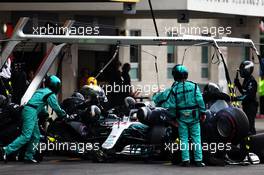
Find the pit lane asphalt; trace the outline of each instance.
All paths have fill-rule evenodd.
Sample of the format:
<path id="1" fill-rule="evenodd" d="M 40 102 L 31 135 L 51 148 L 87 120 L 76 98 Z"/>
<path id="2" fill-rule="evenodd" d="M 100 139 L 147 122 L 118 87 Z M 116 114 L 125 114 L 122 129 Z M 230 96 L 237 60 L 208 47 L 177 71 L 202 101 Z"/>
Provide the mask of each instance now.
<path id="1" fill-rule="evenodd" d="M 83 160 L 65 157 L 46 157 L 44 161 L 39 164 L 35 165 L 25 164 L 22 162 L 9 162 L 5 165 L 1 160 L 0 165 L 0 175 L 142 175 L 208 175 L 264 175 L 264 164 L 246 166 L 236 165 L 230 165 L 223 167 L 215 167 L 209 166 L 202 168 L 192 167 L 188 168 L 172 165 L 168 162 L 154 161 L 146 164 L 144 161 L 124 161 L 124 160 L 113 163 L 93 163 L 90 161 L 83 161 Z M 264 132 L 264 119 L 257 119 L 256 122 L 256 127 L 259 132 Z"/>
<path id="2" fill-rule="evenodd" d="M 146 164 L 142 161 L 122 162 L 100 164 L 96 163 L 92 163 L 87 161 L 73 160 L 44 160 L 41 164 L 35 165 L 31 165 L 20 162 L 10 162 L 7 164 L 0 163 L 0 175 L 142 175 L 140 174 L 147 175 L 195 175 L 243 175 L 264 175 L 264 164 L 256 165 L 245 166 L 235 165 L 230 165 L 223 167 L 206 167 L 202 168 L 192 167 L 186 168 L 178 166 L 172 165 L 170 163 L 162 162 L 157 162 Z"/>

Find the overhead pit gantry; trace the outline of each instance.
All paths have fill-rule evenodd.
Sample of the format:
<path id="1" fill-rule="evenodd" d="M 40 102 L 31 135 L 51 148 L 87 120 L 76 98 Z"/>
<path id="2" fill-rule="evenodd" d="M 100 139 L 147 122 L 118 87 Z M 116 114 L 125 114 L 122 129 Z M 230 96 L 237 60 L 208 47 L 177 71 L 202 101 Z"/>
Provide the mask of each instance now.
<path id="1" fill-rule="evenodd" d="M 236 38 L 224 37 L 220 38 L 216 38 L 205 36 L 194 36 L 190 35 L 171 37 L 142 36 L 94 36 L 72 35 L 68 32 L 62 35 L 41 35 L 27 34 L 23 32 L 23 30 L 28 22 L 29 18 L 23 16 L 18 22 L 15 28 L 12 36 L 4 48 L 1 54 L 0 66 L 2 67 L 16 46 L 17 45 L 22 42 L 52 43 L 56 43 L 49 51 L 43 60 L 32 82 L 28 88 L 21 101 L 22 105 L 28 102 L 28 101 L 39 86 L 59 53 L 66 44 L 105 45 L 144 45 L 163 46 L 167 45 L 184 46 L 213 46 L 218 52 L 224 64 L 226 78 L 229 89 L 231 96 L 231 98 L 234 93 L 234 88 L 230 79 L 226 64 L 225 65 L 224 57 L 219 47 L 249 47 L 254 51 L 258 58 L 261 63 L 261 58 L 259 53 L 252 40 L 248 39 Z M 71 20 L 70 21 L 66 21 L 63 27 L 71 28 L 75 22 Z M 264 65 L 261 65 L 261 70 L 264 70 Z"/>

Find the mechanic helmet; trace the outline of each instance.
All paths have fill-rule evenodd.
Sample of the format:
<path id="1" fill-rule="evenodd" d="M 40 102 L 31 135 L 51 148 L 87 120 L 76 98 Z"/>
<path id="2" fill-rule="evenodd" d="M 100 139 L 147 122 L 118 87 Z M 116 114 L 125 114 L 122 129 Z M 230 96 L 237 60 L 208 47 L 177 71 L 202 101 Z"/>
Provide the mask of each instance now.
<path id="1" fill-rule="evenodd" d="M 0 108 L 3 106 L 5 106 L 7 102 L 7 98 L 3 95 L 0 95 Z"/>
<path id="2" fill-rule="evenodd" d="M 149 122 L 149 118 L 152 112 L 150 108 L 146 107 L 142 107 L 138 110 L 137 115 L 137 117 L 140 122 L 144 124 L 148 124 Z"/>
<path id="3" fill-rule="evenodd" d="M 220 93 L 221 92 L 219 86 L 216 84 L 211 82 L 207 84 L 206 84 L 203 90 L 204 93 Z"/>
<path id="4" fill-rule="evenodd" d="M 90 88 L 91 91 L 90 92 L 94 93 L 97 97 L 100 102 L 108 102 L 108 100 L 103 89 L 99 86 L 95 85 L 86 85 L 84 87 L 86 88 Z"/>
<path id="5" fill-rule="evenodd" d="M 254 63 L 251 61 L 243 61 L 240 65 L 239 70 L 240 76 L 243 78 L 249 77 L 253 72 L 254 68 Z"/>
<path id="6" fill-rule="evenodd" d="M 72 95 L 72 97 L 82 99 L 80 100 L 85 100 L 84 96 L 80 93 L 78 92 L 74 92 Z"/>
<path id="7" fill-rule="evenodd" d="M 173 76 L 175 81 L 183 80 L 188 78 L 188 72 L 187 68 L 183 65 L 182 64 L 178 64 L 174 66 L 172 70 L 172 76 Z"/>
<path id="8" fill-rule="evenodd" d="M 61 87 L 61 81 L 57 76 L 53 75 L 49 76 L 48 76 L 45 81 L 45 86 L 52 90 L 53 92 L 57 94 L 59 91 Z"/>
<path id="9" fill-rule="evenodd" d="M 95 77 L 89 77 L 87 80 L 87 85 L 93 85 L 97 86 L 97 81 Z"/>
<path id="10" fill-rule="evenodd" d="M 98 102 L 99 98 L 97 97 L 99 96 L 98 92 L 92 88 L 94 86 L 90 86 L 86 85 L 84 86 L 80 89 L 80 93 L 84 96 L 85 100 L 86 100 L 92 103 L 93 104 L 98 104 L 99 100 Z"/>
<path id="11" fill-rule="evenodd" d="M 125 105 L 127 108 L 131 108 L 131 109 L 135 107 L 136 102 L 134 98 L 131 97 L 127 97 L 124 99 Z"/>

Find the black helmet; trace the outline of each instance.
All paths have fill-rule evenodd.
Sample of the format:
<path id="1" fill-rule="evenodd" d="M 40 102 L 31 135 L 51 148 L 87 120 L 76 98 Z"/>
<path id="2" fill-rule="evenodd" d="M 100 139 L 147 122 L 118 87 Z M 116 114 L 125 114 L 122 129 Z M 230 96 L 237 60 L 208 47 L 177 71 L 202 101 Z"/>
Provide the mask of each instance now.
<path id="1" fill-rule="evenodd" d="M 205 93 L 220 93 L 220 89 L 218 85 L 214 83 L 209 82 L 211 83 L 206 84 L 203 91 Z"/>
<path id="2" fill-rule="evenodd" d="M 83 114 L 85 114 L 86 115 L 82 115 L 82 120 L 86 123 L 92 123 L 98 121 L 100 118 L 101 111 L 99 107 L 95 105 L 93 105 L 85 111 L 87 112 Z"/>
<path id="3" fill-rule="evenodd" d="M 94 105 L 92 105 L 90 109 L 91 111 L 90 110 L 91 114 L 91 118 L 92 117 L 100 116 L 101 112 L 100 108 L 98 106 Z"/>
<path id="4" fill-rule="evenodd" d="M 124 100 L 125 104 L 127 108 L 131 108 L 131 109 L 135 107 L 136 102 L 134 98 L 130 97 L 126 97 Z"/>
<path id="5" fill-rule="evenodd" d="M 97 96 L 100 103 L 104 103 L 108 102 L 108 100 L 103 89 L 99 86 L 97 85 L 84 85 L 82 88 L 81 93 L 83 92 L 83 88 L 84 90 L 88 88 L 92 90 L 91 91 L 90 93 L 95 93 L 96 97 Z"/>
<path id="6" fill-rule="evenodd" d="M 72 95 L 72 97 L 77 98 L 83 100 L 85 100 L 84 96 L 80 93 L 78 92 L 74 92 Z"/>
<path id="7" fill-rule="evenodd" d="M 174 66 L 172 70 L 172 76 L 173 76 L 175 81 L 183 80 L 188 78 L 188 72 L 187 68 L 183 65 L 182 64 L 178 64 Z"/>
<path id="8" fill-rule="evenodd" d="M 150 108 L 148 107 L 141 107 L 137 112 L 137 117 L 139 121 L 140 122 L 147 125 L 149 124 L 149 118 L 152 112 Z"/>
<path id="9" fill-rule="evenodd" d="M 56 94 L 58 93 L 61 87 L 61 81 L 57 76 L 53 75 L 49 76 L 48 76 L 45 81 L 45 86 L 49 88 L 51 90 Z"/>
<path id="10" fill-rule="evenodd" d="M 5 106 L 7 102 L 7 98 L 3 95 L 0 95 L 0 107 L 1 107 Z"/>
<path id="11" fill-rule="evenodd" d="M 89 86 L 86 85 L 82 87 L 79 92 L 84 96 L 85 100 L 89 102 L 90 103 L 95 105 L 100 104 L 98 91 L 96 91 L 92 88 Z"/>
<path id="12" fill-rule="evenodd" d="M 253 72 L 254 68 L 254 63 L 251 61 L 243 61 L 240 65 L 239 70 L 240 76 L 243 78 L 249 77 Z"/>

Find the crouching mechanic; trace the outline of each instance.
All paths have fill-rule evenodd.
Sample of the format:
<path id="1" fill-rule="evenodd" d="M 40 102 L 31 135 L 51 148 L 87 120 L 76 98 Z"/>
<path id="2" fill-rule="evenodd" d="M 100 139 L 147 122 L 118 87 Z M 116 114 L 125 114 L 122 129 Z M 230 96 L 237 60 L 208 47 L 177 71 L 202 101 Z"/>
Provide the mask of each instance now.
<path id="1" fill-rule="evenodd" d="M 80 92 L 84 97 L 86 100 L 91 101 L 89 102 L 93 105 L 101 106 L 100 107 L 103 113 L 106 111 L 104 110 L 108 108 L 108 99 L 105 94 L 105 91 L 99 86 L 95 77 L 89 77 L 87 80 L 87 84 L 83 86 L 80 90 Z"/>
<path id="2" fill-rule="evenodd" d="M 190 167 L 189 144 L 189 138 L 190 136 L 193 145 L 195 165 L 199 167 L 206 166 L 202 162 L 202 150 L 200 128 L 200 119 L 205 120 L 205 106 L 202 95 L 199 88 L 197 84 L 187 80 L 188 76 L 188 71 L 186 67 L 178 64 L 173 68 L 172 73 L 175 81 L 172 86 L 168 89 L 161 93 L 156 94 L 153 98 L 154 102 L 164 107 L 168 108 L 171 114 L 176 115 L 176 119 L 178 123 L 178 128 L 181 147 L 182 159 L 182 166 Z"/>
<path id="3" fill-rule="evenodd" d="M 89 77 L 87 80 L 87 86 L 91 88 L 97 92 L 98 92 L 98 97 L 101 104 L 102 102 L 102 105 L 108 102 L 108 100 L 103 89 L 99 86 L 95 77 Z"/>
<path id="4" fill-rule="evenodd" d="M 56 95 L 60 89 L 61 85 L 61 82 L 59 78 L 53 75 L 46 78 L 45 84 L 45 88 L 38 89 L 33 95 L 32 97 L 24 107 L 22 111 L 22 117 L 23 121 L 22 132 L 20 136 L 16 138 L 13 142 L 8 145 L 0 150 L 2 153 L 2 157 L 5 162 L 7 161 L 7 155 L 8 155 L 18 150 L 23 146 L 28 143 L 27 149 L 26 150 L 24 159 L 25 163 L 38 163 L 33 157 L 35 153 L 35 146 L 39 144 L 40 134 L 38 122 L 38 113 L 45 111 L 47 114 L 46 107 L 48 104 L 56 113 L 60 117 L 66 116 L 65 111 L 60 108 Z"/>

